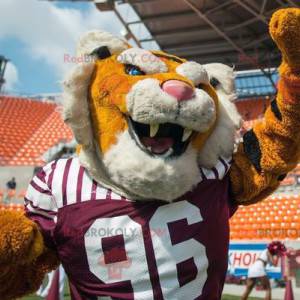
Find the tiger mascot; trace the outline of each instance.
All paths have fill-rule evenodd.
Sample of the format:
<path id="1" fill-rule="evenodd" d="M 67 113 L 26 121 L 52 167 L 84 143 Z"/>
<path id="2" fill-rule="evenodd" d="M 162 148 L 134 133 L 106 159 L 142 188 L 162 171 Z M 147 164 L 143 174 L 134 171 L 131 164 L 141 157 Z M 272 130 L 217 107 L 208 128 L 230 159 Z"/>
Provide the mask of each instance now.
<path id="1" fill-rule="evenodd" d="M 270 33 L 283 55 L 277 96 L 265 113 L 265 118 L 244 135 L 242 143 L 235 147 L 235 134 L 240 125 L 240 118 L 234 106 L 233 70 L 220 64 L 202 65 L 159 51 L 149 51 L 132 47 L 108 33 L 93 31 L 83 36 L 78 45 L 78 55 L 89 58 L 74 68 L 64 83 L 64 119 L 72 129 L 79 146 L 77 157 L 57 160 L 48 164 L 31 181 L 25 199 L 26 214 L 5 211 L 0 212 L 0 300 L 17 298 L 37 290 L 45 274 L 62 263 L 69 279 L 72 299 L 132 299 L 139 300 L 162 299 L 187 299 L 216 300 L 221 298 L 226 270 L 229 238 L 229 219 L 239 204 L 248 205 L 262 200 L 276 189 L 286 174 L 298 163 L 300 150 L 300 9 L 286 9 L 275 12 L 270 23 Z"/>

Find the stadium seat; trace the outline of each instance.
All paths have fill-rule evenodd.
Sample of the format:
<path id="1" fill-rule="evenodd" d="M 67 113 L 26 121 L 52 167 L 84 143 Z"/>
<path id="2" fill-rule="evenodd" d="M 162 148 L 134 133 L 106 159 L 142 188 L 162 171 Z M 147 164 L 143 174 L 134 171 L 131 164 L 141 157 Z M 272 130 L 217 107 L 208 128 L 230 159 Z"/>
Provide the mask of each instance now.
<path id="1" fill-rule="evenodd" d="M 26 189 L 22 189 L 18 194 L 18 196 L 16 196 L 20 199 L 23 199 L 25 197 L 26 193 Z"/>
<path id="2" fill-rule="evenodd" d="M 274 195 L 260 203 L 248 207 L 246 206 L 241 206 L 230 220 L 230 228 L 232 232 L 230 236 L 232 240 L 257 240 L 274 239 L 278 238 L 285 240 L 300 240 L 300 197 L 297 195 L 293 196 L 285 195 Z"/>
<path id="3" fill-rule="evenodd" d="M 40 165 L 44 163 L 41 157 L 49 148 L 57 144 L 62 140 L 71 141 L 73 137 L 70 129 L 64 123 L 61 116 L 57 110 L 57 105 L 51 102 L 32 100 L 24 98 L 14 97 L 0 96 L 1 103 L 0 120 L 1 118 L 0 129 L 0 140 L 5 142 L 0 147 L 0 165 L 4 166 L 13 165 L 26 165 L 31 166 Z"/>

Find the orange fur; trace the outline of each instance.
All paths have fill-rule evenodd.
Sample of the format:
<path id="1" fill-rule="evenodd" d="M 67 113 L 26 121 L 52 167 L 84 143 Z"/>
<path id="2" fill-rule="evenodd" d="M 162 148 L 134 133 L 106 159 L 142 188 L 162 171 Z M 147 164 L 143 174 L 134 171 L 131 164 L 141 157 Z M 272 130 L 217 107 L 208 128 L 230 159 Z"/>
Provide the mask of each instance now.
<path id="1" fill-rule="evenodd" d="M 163 82 L 170 79 L 175 79 L 184 81 L 193 86 L 193 82 L 175 72 L 175 69 L 180 63 L 173 61 L 168 58 L 160 57 L 167 65 L 169 70 L 167 73 L 154 74 L 142 76 L 133 76 L 127 75 L 124 71 L 124 65 L 120 63 L 116 60 L 116 54 L 106 59 L 97 61 L 94 73 L 92 79 L 89 94 L 89 101 L 93 126 L 94 134 L 102 152 L 105 153 L 116 142 L 118 134 L 124 131 L 128 128 L 126 117 L 128 113 L 126 106 L 126 96 L 134 84 L 142 78 L 153 78 Z M 213 129 L 212 127 L 209 131 L 202 134 L 198 134 L 193 138 L 193 146 L 200 150 Z M 214 99 L 216 107 L 218 105 L 217 96 L 213 88 L 208 85 L 203 85 L 203 89 Z M 160 55 L 166 55 L 161 51 L 152 51 Z"/>
<path id="2" fill-rule="evenodd" d="M 293 69 L 299 70 L 300 66 L 300 48 L 299 50 L 300 40 L 299 28 L 300 20 L 300 8 L 290 8 L 288 9 L 282 9 L 273 14 L 272 18 L 270 22 L 270 33 L 272 37 L 276 43 L 282 54 L 283 59 L 283 63 Z"/>
<path id="3" fill-rule="evenodd" d="M 26 262 L 30 262 L 37 258 L 42 253 L 44 245 L 43 244 L 43 239 L 40 233 L 36 224 L 28 219 L 21 213 L 14 212 L 8 211 L 1 211 L 0 214 L 0 261 L 3 263 L 13 261 L 22 264 Z"/>
<path id="4" fill-rule="evenodd" d="M 300 157 L 300 58 L 300 9 L 287 9 L 277 11 L 272 18 L 270 25 L 270 32 L 274 40 L 277 44 L 283 55 L 283 62 L 280 68 L 280 74 L 281 76 L 277 98 L 277 106 L 283 119 L 278 119 L 270 107 L 266 111 L 264 120 L 257 122 L 254 126 L 253 131 L 258 139 L 261 153 L 260 165 L 261 167 L 261 172 L 257 171 L 250 162 L 244 152 L 242 144 L 234 156 L 234 162 L 230 174 L 233 194 L 238 203 L 245 204 L 250 204 L 263 199 L 277 188 L 280 182 L 280 178 L 295 167 Z"/>
<path id="5" fill-rule="evenodd" d="M 2 211 L 0 214 L 0 264 L 1 271 L 0 276 L 0 299 L 3 300 L 17 298 L 33 292 L 38 289 L 46 273 L 56 268 L 58 264 L 58 260 L 54 252 L 46 248 L 44 245 L 43 239 L 37 225 L 25 217 L 22 213 L 7 211 Z"/>

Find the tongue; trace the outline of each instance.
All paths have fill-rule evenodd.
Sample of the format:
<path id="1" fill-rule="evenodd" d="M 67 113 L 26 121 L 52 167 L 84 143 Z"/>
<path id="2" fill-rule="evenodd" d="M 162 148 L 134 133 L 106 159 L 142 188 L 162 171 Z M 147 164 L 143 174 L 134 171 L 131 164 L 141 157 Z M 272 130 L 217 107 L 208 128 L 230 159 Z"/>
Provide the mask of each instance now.
<path id="1" fill-rule="evenodd" d="M 173 139 L 168 137 L 158 138 L 143 137 L 142 136 L 141 141 L 146 148 L 150 147 L 152 152 L 156 154 L 162 154 L 164 153 L 172 147 L 174 143 L 174 141 Z"/>

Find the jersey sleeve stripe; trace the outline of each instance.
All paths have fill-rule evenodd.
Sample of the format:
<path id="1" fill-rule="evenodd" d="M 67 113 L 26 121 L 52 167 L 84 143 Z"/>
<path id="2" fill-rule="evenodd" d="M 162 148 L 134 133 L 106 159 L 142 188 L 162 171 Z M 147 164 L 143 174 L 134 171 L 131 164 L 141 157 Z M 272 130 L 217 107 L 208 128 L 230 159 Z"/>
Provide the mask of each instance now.
<path id="1" fill-rule="evenodd" d="M 225 176 L 226 172 L 226 170 L 222 162 L 219 160 L 216 166 L 216 170 L 217 169 L 219 174 L 219 178 L 221 179 Z"/>
<path id="2" fill-rule="evenodd" d="M 49 195 L 38 192 L 30 185 L 29 186 L 26 195 L 24 199 L 25 200 L 26 199 L 30 201 L 34 204 L 34 206 L 51 211 L 55 211 L 57 210 L 57 206 L 55 201 L 53 197 Z"/>
<path id="3" fill-rule="evenodd" d="M 51 171 L 48 178 L 47 183 L 49 187 L 50 190 L 52 190 L 52 184 L 53 180 L 54 172 L 56 168 L 57 162 L 57 160 L 55 161 L 51 164 Z"/>
<path id="4" fill-rule="evenodd" d="M 200 170 L 200 171 L 202 179 L 205 180 L 207 179 L 201 167 Z"/>
<path id="5" fill-rule="evenodd" d="M 38 191 L 31 185 L 29 185 L 27 190 L 25 198 L 31 201 L 37 206 L 43 208 L 51 210 L 49 209 L 56 206 L 54 204 L 53 206 L 53 201 L 52 196 L 48 195 L 50 194 L 45 194 Z"/>
<path id="6" fill-rule="evenodd" d="M 66 194 L 67 189 L 67 185 L 69 172 L 72 161 L 72 159 L 68 159 L 65 166 L 63 174 L 62 189 L 62 195 L 63 205 L 67 205 L 67 192 Z"/>
<path id="7" fill-rule="evenodd" d="M 113 192 L 111 192 L 111 199 L 114 200 L 121 200 L 121 196 Z"/>
<path id="8" fill-rule="evenodd" d="M 29 206 L 36 210 L 36 211 L 40 211 L 49 214 L 47 215 L 55 216 L 57 215 L 57 211 L 47 209 L 44 209 L 34 204 L 33 201 L 30 200 L 26 198 L 24 199 L 25 201 L 25 207 Z"/>
<path id="9" fill-rule="evenodd" d="M 202 168 L 200 166 L 200 171 L 202 179 L 203 180 L 208 180 L 212 179 L 222 180 L 228 171 L 230 167 L 230 162 L 231 158 L 228 160 L 220 157 L 215 167 L 211 168 L 212 169 Z"/>
<path id="10" fill-rule="evenodd" d="M 32 178 L 32 182 L 33 182 L 38 186 L 44 190 L 47 191 L 51 192 L 49 193 L 52 194 L 50 189 L 49 188 L 49 187 L 46 182 L 40 179 L 39 174 L 35 174 L 37 175 Z"/>
<path id="11" fill-rule="evenodd" d="M 88 173 L 85 170 L 83 177 L 82 183 L 81 196 L 81 202 L 86 201 L 92 200 L 91 199 L 91 194 L 92 184 L 92 180 Z"/>
<path id="12" fill-rule="evenodd" d="M 50 196 L 52 195 L 50 191 L 45 189 L 44 189 L 34 182 L 34 180 L 31 180 L 30 184 L 28 188 L 28 190 L 31 186 L 33 188 L 38 192 L 42 194 L 45 194 Z"/>
<path id="13" fill-rule="evenodd" d="M 98 184 L 97 186 L 96 193 L 96 199 L 98 200 L 102 200 L 106 199 L 107 191 L 106 189 L 102 187 Z"/>
<path id="14" fill-rule="evenodd" d="M 219 179 L 219 175 L 218 170 L 216 167 L 212 168 L 211 170 L 215 177 L 214 179 Z"/>
<path id="15" fill-rule="evenodd" d="M 81 202 L 82 185 L 83 181 L 84 169 L 81 165 L 78 173 L 77 184 L 76 197 L 76 201 L 77 203 Z"/>
<path id="16" fill-rule="evenodd" d="M 113 192 L 109 189 L 107 189 L 106 200 L 111 200 L 111 192 Z"/>
<path id="17" fill-rule="evenodd" d="M 29 215 L 31 219 L 35 218 L 39 216 L 41 216 L 40 220 L 45 224 L 46 222 L 47 224 L 49 219 L 52 225 L 54 221 L 55 223 L 56 217 L 56 216 L 51 215 L 44 211 L 35 209 L 29 205 L 28 205 L 26 206 L 25 207 L 25 212 L 28 217 Z"/>
<path id="18" fill-rule="evenodd" d="M 97 183 L 94 179 L 92 182 L 91 196 L 91 200 L 96 200 L 96 195 Z"/>
<path id="19" fill-rule="evenodd" d="M 222 157 L 221 156 L 220 161 L 223 165 L 225 169 L 225 174 L 226 174 L 229 168 L 228 164 L 226 163 Z"/>
<path id="20" fill-rule="evenodd" d="M 213 172 L 212 171 L 212 170 L 204 168 L 202 168 L 202 170 L 207 180 L 208 179 L 215 179 L 215 176 Z"/>
<path id="21" fill-rule="evenodd" d="M 62 189 L 63 183 L 63 177 L 67 161 L 67 159 L 58 159 L 56 163 L 55 168 L 53 173 L 52 188 L 52 193 L 57 203 L 58 208 L 64 207 L 63 206 L 63 187 Z"/>
<path id="22" fill-rule="evenodd" d="M 72 162 L 70 166 L 68 177 L 66 185 L 67 203 L 67 205 L 73 204 L 77 202 L 77 187 L 78 175 L 80 168 L 79 161 L 73 158 L 72 157 Z"/>
<path id="23" fill-rule="evenodd" d="M 36 177 L 42 182 L 46 184 L 46 173 L 44 169 L 41 170 L 41 171 L 36 174 Z"/>

